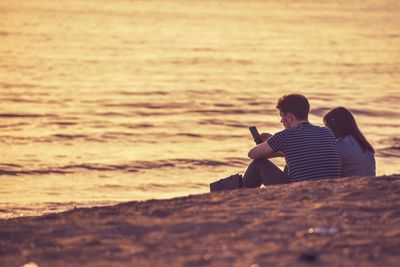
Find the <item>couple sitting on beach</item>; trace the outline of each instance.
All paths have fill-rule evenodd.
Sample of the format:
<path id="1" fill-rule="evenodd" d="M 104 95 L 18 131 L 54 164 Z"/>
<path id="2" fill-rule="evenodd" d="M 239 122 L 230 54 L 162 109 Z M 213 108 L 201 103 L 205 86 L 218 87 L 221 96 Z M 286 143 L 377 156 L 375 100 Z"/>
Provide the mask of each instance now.
<path id="1" fill-rule="evenodd" d="M 342 107 L 336 108 L 330 111 L 325 115 L 323 120 L 326 127 L 313 126 L 308 120 L 310 106 L 306 97 L 299 94 L 290 94 L 282 97 L 278 100 L 277 107 L 280 113 L 282 123 L 285 129 L 272 135 L 264 133 L 261 136 L 264 141 L 249 151 L 248 156 L 253 160 L 247 169 L 241 181 L 242 187 L 249 188 L 258 187 L 262 184 L 266 185 L 280 184 L 318 178 L 332 178 L 352 176 L 375 176 L 375 168 L 374 149 L 360 131 L 350 111 Z M 279 156 L 285 157 L 287 167 L 283 171 L 267 159 Z"/>

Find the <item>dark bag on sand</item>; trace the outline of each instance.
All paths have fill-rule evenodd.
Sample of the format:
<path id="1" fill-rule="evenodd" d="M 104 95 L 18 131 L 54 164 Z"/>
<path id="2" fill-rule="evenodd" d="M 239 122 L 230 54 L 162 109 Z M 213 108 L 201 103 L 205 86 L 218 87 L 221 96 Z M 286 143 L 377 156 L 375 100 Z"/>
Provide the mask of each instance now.
<path id="1" fill-rule="evenodd" d="M 210 192 L 222 191 L 225 190 L 231 190 L 238 189 L 242 187 L 242 176 L 239 174 L 235 174 L 223 179 L 221 179 L 217 181 L 210 184 Z"/>

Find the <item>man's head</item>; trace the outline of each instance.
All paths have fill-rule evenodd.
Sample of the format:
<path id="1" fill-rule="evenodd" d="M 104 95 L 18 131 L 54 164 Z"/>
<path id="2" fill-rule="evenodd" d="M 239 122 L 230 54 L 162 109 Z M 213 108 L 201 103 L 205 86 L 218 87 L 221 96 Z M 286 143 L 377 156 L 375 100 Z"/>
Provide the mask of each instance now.
<path id="1" fill-rule="evenodd" d="M 296 126 L 299 122 L 308 120 L 308 114 L 310 110 L 310 106 L 308 101 L 306 97 L 300 94 L 288 94 L 290 95 L 285 95 L 281 97 L 278 101 L 276 108 L 280 111 L 281 121 L 285 128 L 291 128 Z"/>

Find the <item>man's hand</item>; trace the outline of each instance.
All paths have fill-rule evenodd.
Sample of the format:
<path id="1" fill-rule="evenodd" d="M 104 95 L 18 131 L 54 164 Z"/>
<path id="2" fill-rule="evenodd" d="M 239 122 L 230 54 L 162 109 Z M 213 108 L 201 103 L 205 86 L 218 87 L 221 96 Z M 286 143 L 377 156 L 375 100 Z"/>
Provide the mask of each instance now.
<path id="1" fill-rule="evenodd" d="M 269 139 L 272 135 L 273 134 L 267 133 L 262 133 L 261 136 L 262 142 L 264 142 Z"/>

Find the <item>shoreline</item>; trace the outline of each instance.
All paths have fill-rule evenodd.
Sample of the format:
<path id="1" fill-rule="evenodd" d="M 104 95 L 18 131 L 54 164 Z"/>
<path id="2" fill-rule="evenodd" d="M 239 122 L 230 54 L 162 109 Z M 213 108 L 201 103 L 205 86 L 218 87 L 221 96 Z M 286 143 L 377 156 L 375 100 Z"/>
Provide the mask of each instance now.
<path id="1" fill-rule="evenodd" d="M 0 266 L 20 266 L 32 262 L 40 266 L 169 266 L 299 266 L 313 264 L 328 266 L 396 266 L 400 258 L 400 174 L 387 176 L 344 178 L 329 180 L 306 181 L 285 185 L 271 186 L 259 189 L 248 189 L 186 196 L 170 199 L 126 202 L 117 205 L 75 209 L 59 213 L 29 217 L 22 217 L 0 220 Z"/>

